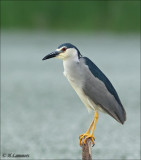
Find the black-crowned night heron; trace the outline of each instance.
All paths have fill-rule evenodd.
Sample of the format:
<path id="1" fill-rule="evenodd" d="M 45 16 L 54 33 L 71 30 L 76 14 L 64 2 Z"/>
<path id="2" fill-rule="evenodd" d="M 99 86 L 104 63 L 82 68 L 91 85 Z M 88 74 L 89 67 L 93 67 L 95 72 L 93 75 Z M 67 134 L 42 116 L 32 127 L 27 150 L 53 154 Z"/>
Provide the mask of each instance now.
<path id="1" fill-rule="evenodd" d="M 89 111 L 90 110 L 94 110 L 94 118 L 88 129 L 84 134 L 80 135 L 80 144 L 81 146 L 81 141 L 84 137 L 84 143 L 86 143 L 86 139 L 90 138 L 94 145 L 94 140 L 95 140 L 94 136 L 93 136 L 96 125 L 98 118 L 98 111 L 106 112 L 116 120 L 122 124 L 123 124 L 126 119 L 126 113 L 121 102 L 117 93 L 113 86 L 106 76 L 103 73 L 91 60 L 86 57 L 83 57 L 75 46 L 69 43 L 65 43 L 61 45 L 53 52 L 44 57 L 43 60 L 45 60 L 51 58 L 56 57 L 63 60 L 64 70 L 64 74 L 67 79 L 82 101 Z"/>

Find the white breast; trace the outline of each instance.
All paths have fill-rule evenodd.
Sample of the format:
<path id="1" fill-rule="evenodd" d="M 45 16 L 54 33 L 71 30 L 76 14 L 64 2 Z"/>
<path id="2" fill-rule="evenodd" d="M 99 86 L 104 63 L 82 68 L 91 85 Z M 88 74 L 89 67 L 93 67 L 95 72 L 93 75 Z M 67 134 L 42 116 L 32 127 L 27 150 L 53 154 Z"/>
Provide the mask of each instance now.
<path id="1" fill-rule="evenodd" d="M 68 80 L 71 85 L 78 95 L 81 100 L 84 104 L 88 110 L 88 111 L 93 110 L 98 110 L 99 106 L 98 106 L 86 95 L 85 94 L 82 89 L 83 88 L 82 84 L 83 85 L 82 81 L 84 80 L 84 76 L 83 78 L 84 74 L 80 72 L 83 71 L 79 68 L 83 66 L 79 66 L 80 64 L 73 61 L 69 61 L 69 62 L 64 61 L 63 63 L 64 65 L 64 74 L 65 76 Z"/>
<path id="2" fill-rule="evenodd" d="M 73 88 L 76 92 L 79 97 L 84 104 L 88 110 L 88 111 L 93 110 L 94 110 L 94 106 L 90 103 L 89 98 L 88 98 L 80 87 L 80 86 L 75 83 L 75 79 L 74 81 L 65 71 L 64 73 L 65 77 L 66 77 Z"/>

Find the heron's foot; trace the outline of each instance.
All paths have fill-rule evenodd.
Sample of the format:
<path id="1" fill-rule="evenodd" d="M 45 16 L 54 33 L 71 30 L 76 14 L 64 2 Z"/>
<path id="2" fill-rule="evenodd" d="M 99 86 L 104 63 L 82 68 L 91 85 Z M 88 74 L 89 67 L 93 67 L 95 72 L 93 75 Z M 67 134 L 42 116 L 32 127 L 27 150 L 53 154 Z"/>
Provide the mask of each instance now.
<path id="1" fill-rule="evenodd" d="M 82 144 L 81 144 L 83 137 L 84 139 L 84 144 L 86 144 L 86 140 L 89 138 L 90 138 L 94 146 L 95 142 L 94 143 L 95 139 L 96 138 L 92 135 L 94 134 L 86 133 L 88 132 L 85 133 L 80 135 L 79 140 L 80 147 Z"/>

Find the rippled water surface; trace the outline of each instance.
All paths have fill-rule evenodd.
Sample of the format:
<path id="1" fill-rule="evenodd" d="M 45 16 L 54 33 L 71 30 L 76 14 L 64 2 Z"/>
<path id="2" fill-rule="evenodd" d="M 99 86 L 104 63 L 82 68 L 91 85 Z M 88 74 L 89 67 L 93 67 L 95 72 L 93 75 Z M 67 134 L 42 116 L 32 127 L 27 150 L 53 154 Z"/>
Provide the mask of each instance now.
<path id="1" fill-rule="evenodd" d="M 92 150 L 93 158 L 98 159 L 140 159 L 140 124 L 139 75 L 140 54 L 139 49 L 140 47 L 139 36 L 133 35 L 122 35 L 100 34 L 80 35 L 64 33 L 63 34 L 53 33 L 7 32 L 3 31 L 1 39 L 1 73 L 2 79 L 1 91 L 2 105 L 1 109 L 2 113 L 1 122 L 1 145 L 2 153 L 29 154 L 30 158 L 43 159 L 81 159 L 81 149 L 79 145 L 79 135 L 86 131 L 93 117 L 93 113 L 89 114 L 84 106 L 63 75 L 63 68 L 62 61 L 57 59 L 51 59 L 47 61 L 42 61 L 42 58 L 47 54 L 56 49 L 59 44 L 66 42 L 70 42 L 77 46 L 83 55 L 89 57 L 109 78 L 115 87 L 127 112 L 127 120 L 124 125 L 120 124 L 107 114 L 100 113 L 95 132 L 96 144 Z"/>

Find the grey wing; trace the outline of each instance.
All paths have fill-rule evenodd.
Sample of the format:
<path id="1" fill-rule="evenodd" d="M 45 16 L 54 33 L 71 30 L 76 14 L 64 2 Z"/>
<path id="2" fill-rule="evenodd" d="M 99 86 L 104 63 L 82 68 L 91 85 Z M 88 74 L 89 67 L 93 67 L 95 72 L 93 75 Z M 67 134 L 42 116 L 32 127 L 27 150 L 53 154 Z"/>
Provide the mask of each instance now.
<path id="1" fill-rule="evenodd" d="M 118 102 L 113 95 L 113 94 L 110 93 L 103 81 L 102 81 L 93 74 L 89 68 L 89 66 L 87 65 L 85 65 L 86 72 L 85 73 L 85 79 L 84 83 L 83 88 L 84 93 L 96 104 L 98 105 L 106 112 L 119 122 L 123 124 L 126 119 L 126 114 L 124 109 L 121 103 L 118 103 Z M 98 71 L 99 73 L 97 74 L 104 74 L 100 71 Z M 84 57 L 83 60 L 85 60 Z"/>

